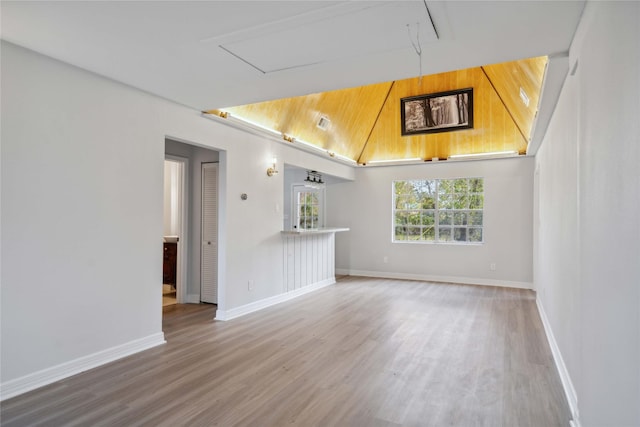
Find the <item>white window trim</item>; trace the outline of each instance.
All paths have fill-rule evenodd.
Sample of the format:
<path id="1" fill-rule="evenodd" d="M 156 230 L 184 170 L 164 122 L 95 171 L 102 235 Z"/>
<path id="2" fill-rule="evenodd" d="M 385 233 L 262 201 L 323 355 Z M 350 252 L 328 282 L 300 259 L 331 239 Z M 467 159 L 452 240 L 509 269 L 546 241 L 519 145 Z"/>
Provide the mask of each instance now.
<path id="1" fill-rule="evenodd" d="M 317 188 L 309 187 L 309 185 L 304 183 L 293 183 L 291 186 L 291 225 L 292 229 L 297 230 L 299 229 L 299 225 L 300 219 L 298 213 L 298 202 L 297 193 L 312 190 L 317 191 L 319 195 L 318 203 L 319 209 L 318 224 L 318 228 L 323 228 L 326 215 L 325 190 L 324 186 Z"/>
<path id="2" fill-rule="evenodd" d="M 391 243 L 405 244 L 432 245 L 481 246 L 485 244 L 485 230 L 484 187 L 484 177 L 476 176 L 470 176 L 468 177 L 425 178 L 403 179 L 396 179 L 391 182 L 391 192 L 392 196 L 391 211 Z M 435 236 L 439 238 L 439 214 L 441 210 L 439 208 L 438 192 L 439 182 L 443 180 L 455 180 L 458 179 L 483 179 L 483 208 L 480 210 L 474 210 L 482 212 L 482 241 L 476 242 L 449 240 L 450 241 L 442 240 L 396 240 L 396 235 L 395 231 L 396 227 L 395 219 L 396 207 L 395 183 L 399 181 L 409 182 L 412 181 L 436 181 L 436 186 L 435 190 L 436 198 L 436 205 L 434 209 L 411 209 L 416 211 L 430 210 L 434 210 L 434 222 Z M 474 211 L 473 209 L 455 209 L 454 211 L 465 211 L 467 212 Z M 470 229 L 468 224 L 463 227 Z M 451 229 L 455 227 L 452 224 Z M 443 209 L 442 211 L 449 211 Z"/>

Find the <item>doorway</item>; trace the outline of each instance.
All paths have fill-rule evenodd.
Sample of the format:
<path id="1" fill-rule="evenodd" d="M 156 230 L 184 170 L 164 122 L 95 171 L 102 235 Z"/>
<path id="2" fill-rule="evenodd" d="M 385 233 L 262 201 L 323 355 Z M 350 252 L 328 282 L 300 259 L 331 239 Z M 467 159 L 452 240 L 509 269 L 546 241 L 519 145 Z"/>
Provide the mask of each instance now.
<path id="1" fill-rule="evenodd" d="M 226 190 L 225 169 L 225 152 L 203 147 L 191 142 L 167 137 L 165 141 L 165 160 L 181 161 L 183 165 L 182 175 L 183 179 L 182 184 L 174 184 L 183 189 L 181 213 L 184 218 L 181 222 L 182 232 L 177 235 L 178 260 L 177 275 L 177 305 L 167 307 L 168 310 L 181 309 L 180 304 L 195 304 L 203 302 L 210 302 L 222 307 L 224 303 L 224 287 L 219 286 L 225 273 L 224 265 L 226 233 L 219 223 L 225 219 L 225 206 L 221 201 L 225 199 Z M 213 198 L 208 202 L 203 199 L 203 186 L 214 187 Z M 203 183 L 203 167 L 212 172 Z M 213 288 L 203 288 L 203 277 Z M 170 210 L 171 206 L 165 203 L 165 209 Z M 203 247 L 206 242 L 212 242 L 207 247 Z"/>
<path id="2" fill-rule="evenodd" d="M 185 302 L 186 272 L 187 217 L 186 213 L 187 183 L 186 175 L 188 168 L 188 159 L 176 156 L 166 155 L 164 165 L 164 191 L 163 228 L 163 274 L 162 297 L 163 307 Z"/>

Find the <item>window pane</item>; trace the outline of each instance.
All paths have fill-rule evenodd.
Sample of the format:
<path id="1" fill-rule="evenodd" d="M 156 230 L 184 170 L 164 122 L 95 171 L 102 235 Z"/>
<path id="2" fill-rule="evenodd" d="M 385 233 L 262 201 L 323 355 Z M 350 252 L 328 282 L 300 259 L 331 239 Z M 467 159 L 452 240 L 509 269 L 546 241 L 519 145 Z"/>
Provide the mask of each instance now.
<path id="1" fill-rule="evenodd" d="M 454 240 L 457 241 L 467 241 L 467 228 L 457 227 L 455 228 L 454 229 Z"/>
<path id="2" fill-rule="evenodd" d="M 406 227 L 395 227 L 395 239 L 398 240 L 406 240 Z"/>
<path id="3" fill-rule="evenodd" d="M 483 202 L 484 198 L 483 195 L 473 195 L 471 196 L 470 197 L 469 204 L 469 208 L 472 209 L 483 209 Z"/>
<path id="4" fill-rule="evenodd" d="M 439 224 L 442 225 L 452 225 L 453 215 L 452 213 L 448 212 L 440 212 L 439 215 Z"/>
<path id="5" fill-rule="evenodd" d="M 450 241 L 452 240 L 451 229 L 452 228 L 446 227 L 440 227 L 439 230 L 439 240 L 442 241 Z"/>
<path id="6" fill-rule="evenodd" d="M 453 193 L 454 184 L 454 180 L 440 180 L 439 183 L 439 194 L 448 194 Z"/>
<path id="7" fill-rule="evenodd" d="M 425 240 L 430 241 L 434 241 L 435 239 L 435 228 L 433 227 L 427 227 L 422 230 L 422 239 Z"/>
<path id="8" fill-rule="evenodd" d="M 469 199 L 468 201 L 468 196 L 465 194 L 457 194 L 453 196 L 452 195 L 453 204 L 453 208 L 456 209 L 467 209 L 468 207 Z"/>
<path id="9" fill-rule="evenodd" d="M 483 212 L 469 212 L 468 215 L 468 224 L 471 225 L 475 225 L 482 226 L 483 224 Z"/>
<path id="10" fill-rule="evenodd" d="M 421 231 L 420 227 L 407 227 L 407 235 L 408 240 L 420 240 L 421 235 Z"/>
<path id="11" fill-rule="evenodd" d="M 483 179 L 481 178 L 473 178 L 469 180 L 469 191 L 471 192 L 478 193 L 482 193 L 483 191 Z"/>
<path id="12" fill-rule="evenodd" d="M 436 193 L 436 180 L 425 180 L 424 183 L 424 187 L 426 192 L 430 194 L 435 195 Z"/>
<path id="13" fill-rule="evenodd" d="M 403 209 L 407 210 L 412 209 L 420 209 L 421 204 L 414 194 L 407 196 L 401 196 L 397 198 L 396 203 L 396 209 Z"/>
<path id="14" fill-rule="evenodd" d="M 406 209 L 407 200 L 407 196 L 396 196 L 395 207 L 395 209 Z"/>
<path id="15" fill-rule="evenodd" d="M 466 225 L 467 223 L 467 214 L 464 212 L 455 212 L 454 215 L 454 225 Z"/>
<path id="16" fill-rule="evenodd" d="M 454 196 L 446 195 L 444 196 L 439 196 L 438 200 L 439 204 L 438 205 L 439 209 L 453 209 L 454 205 L 452 198 Z"/>
<path id="17" fill-rule="evenodd" d="M 428 212 L 422 212 L 422 219 L 421 224 L 424 225 L 434 225 L 435 223 L 435 213 L 432 211 Z"/>
<path id="18" fill-rule="evenodd" d="M 408 224 L 408 212 L 402 211 L 398 212 L 398 210 L 395 215 L 395 224 L 398 225 L 404 225 Z"/>
<path id="19" fill-rule="evenodd" d="M 410 193 L 417 197 L 419 196 L 422 190 L 423 185 L 424 181 L 417 180 L 415 181 L 411 181 L 410 180 L 412 189 Z"/>
<path id="20" fill-rule="evenodd" d="M 409 182 L 407 181 L 395 181 L 394 184 L 395 190 L 395 194 L 398 195 L 403 195 L 410 194 L 411 190 L 411 186 Z"/>
<path id="21" fill-rule="evenodd" d="M 468 232 L 469 234 L 469 241 L 472 242 L 482 242 L 482 228 L 469 228 Z"/>
<path id="22" fill-rule="evenodd" d="M 410 211 L 412 212 L 408 212 L 408 223 L 411 225 L 420 225 L 421 221 L 421 219 L 420 221 L 421 215 L 419 211 Z"/>
<path id="23" fill-rule="evenodd" d="M 454 180 L 453 187 L 454 185 L 454 191 L 457 193 L 466 193 L 468 190 L 468 181 L 465 177 L 465 179 L 458 179 Z"/>
<path id="24" fill-rule="evenodd" d="M 435 201 L 436 203 L 435 195 L 429 194 L 425 194 L 421 197 L 420 201 L 422 210 L 423 209 L 435 209 Z"/>

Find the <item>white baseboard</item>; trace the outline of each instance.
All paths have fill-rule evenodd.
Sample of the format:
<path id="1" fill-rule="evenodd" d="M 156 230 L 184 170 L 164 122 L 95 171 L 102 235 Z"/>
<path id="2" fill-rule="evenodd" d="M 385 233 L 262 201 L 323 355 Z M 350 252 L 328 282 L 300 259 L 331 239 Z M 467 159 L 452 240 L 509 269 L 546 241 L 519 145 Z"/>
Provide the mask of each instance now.
<path id="1" fill-rule="evenodd" d="M 528 282 L 510 281 L 495 279 L 472 278 L 468 277 L 445 276 L 414 274 L 390 272 L 343 269 L 335 269 L 336 275 L 345 275 L 371 277 L 394 279 L 417 280 L 424 281 L 443 282 L 463 284 L 508 287 L 522 289 L 533 289 L 533 282 Z"/>
<path id="2" fill-rule="evenodd" d="M 185 303 L 196 304 L 200 303 L 200 294 L 187 294 Z"/>
<path id="3" fill-rule="evenodd" d="M 85 356 L 48 368 L 0 384 L 0 400 L 5 400 L 71 376 L 116 360 L 165 343 L 164 334 L 161 332 Z"/>
<path id="4" fill-rule="evenodd" d="M 539 297 L 536 298 L 536 303 L 538 310 L 546 335 L 562 384 L 569 406 L 572 418 L 570 422 L 570 427 L 580 427 L 577 395 L 569 374 L 568 370 L 563 359 L 549 322 Z"/>
<path id="5" fill-rule="evenodd" d="M 263 309 L 298 297 L 322 288 L 332 285 L 336 283 L 335 277 L 333 277 L 295 290 L 270 297 L 241 306 L 224 311 L 217 310 L 215 320 L 227 321 L 251 313 L 258 311 Z"/>

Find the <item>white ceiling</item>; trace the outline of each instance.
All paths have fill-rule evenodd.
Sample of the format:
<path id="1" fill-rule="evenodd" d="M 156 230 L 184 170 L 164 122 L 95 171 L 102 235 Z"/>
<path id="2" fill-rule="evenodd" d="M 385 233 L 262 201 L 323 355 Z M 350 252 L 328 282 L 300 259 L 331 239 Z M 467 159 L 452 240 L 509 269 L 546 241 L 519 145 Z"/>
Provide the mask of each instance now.
<path id="1" fill-rule="evenodd" d="M 408 24 L 414 41 L 419 36 L 424 75 L 542 55 L 563 56 L 568 50 L 584 6 L 584 1 L 426 1 L 431 18 L 423 1 L 203 1 L 28 2 L 3 0 L 0 4 L 2 38 L 6 40 L 199 110 L 218 108 L 418 76 L 420 70 L 418 58 L 409 38 Z"/>

